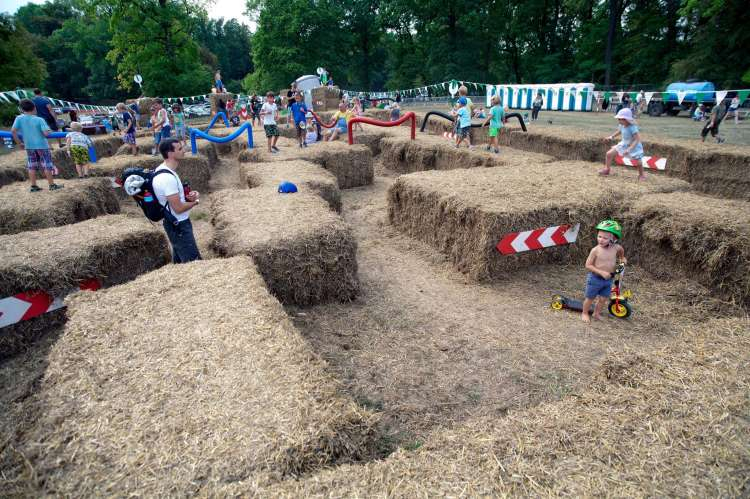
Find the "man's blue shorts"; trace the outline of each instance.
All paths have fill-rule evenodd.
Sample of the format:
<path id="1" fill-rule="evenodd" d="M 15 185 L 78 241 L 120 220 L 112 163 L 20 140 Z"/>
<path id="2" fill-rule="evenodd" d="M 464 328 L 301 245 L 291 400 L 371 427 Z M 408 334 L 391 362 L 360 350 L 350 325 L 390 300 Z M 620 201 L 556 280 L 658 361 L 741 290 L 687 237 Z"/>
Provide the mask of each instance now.
<path id="1" fill-rule="evenodd" d="M 587 276 L 585 292 L 585 297 L 588 299 L 593 299 L 597 296 L 609 297 L 611 294 L 612 279 L 604 279 L 599 275 L 589 272 Z"/>

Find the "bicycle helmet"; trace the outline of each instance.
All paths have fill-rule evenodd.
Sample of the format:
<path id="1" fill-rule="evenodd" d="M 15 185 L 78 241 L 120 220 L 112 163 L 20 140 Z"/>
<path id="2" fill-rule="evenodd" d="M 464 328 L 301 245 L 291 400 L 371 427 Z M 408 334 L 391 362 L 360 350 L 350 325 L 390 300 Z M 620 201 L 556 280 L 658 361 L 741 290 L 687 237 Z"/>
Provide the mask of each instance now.
<path id="1" fill-rule="evenodd" d="M 604 231 L 613 234 L 616 238 L 618 240 L 622 239 L 622 228 L 619 222 L 611 219 L 601 221 L 596 227 L 596 230 Z"/>

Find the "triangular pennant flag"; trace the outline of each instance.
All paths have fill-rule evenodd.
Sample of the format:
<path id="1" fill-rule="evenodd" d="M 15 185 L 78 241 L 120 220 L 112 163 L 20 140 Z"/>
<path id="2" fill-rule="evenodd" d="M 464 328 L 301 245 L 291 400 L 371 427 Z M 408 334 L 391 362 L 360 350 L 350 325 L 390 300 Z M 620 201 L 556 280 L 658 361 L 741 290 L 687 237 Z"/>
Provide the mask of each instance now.
<path id="1" fill-rule="evenodd" d="M 679 90 L 677 91 L 678 103 L 681 105 L 684 99 L 688 92 L 683 90 Z"/>
<path id="2" fill-rule="evenodd" d="M 631 101 L 635 102 L 637 100 L 638 92 L 630 92 L 629 94 Z"/>
<path id="3" fill-rule="evenodd" d="M 644 95 L 646 104 L 648 104 L 652 99 L 654 95 L 654 92 L 645 92 L 645 94 Z"/>
<path id="4" fill-rule="evenodd" d="M 740 102 L 740 106 L 750 95 L 750 90 L 739 90 L 737 93 L 738 98 Z"/>
<path id="5" fill-rule="evenodd" d="M 725 99 L 728 93 L 728 91 L 716 91 L 716 103 L 719 104 Z"/>
<path id="6" fill-rule="evenodd" d="M 17 93 L 12 91 L 10 91 L 6 93 L 16 100 L 16 101 L 20 102 L 20 99 Z"/>
<path id="7" fill-rule="evenodd" d="M 622 101 L 624 94 L 624 92 L 617 92 L 617 94 L 619 101 Z"/>
<path id="8" fill-rule="evenodd" d="M 603 94 L 604 99 L 609 99 L 611 96 L 611 92 L 609 91 L 605 91 Z"/>

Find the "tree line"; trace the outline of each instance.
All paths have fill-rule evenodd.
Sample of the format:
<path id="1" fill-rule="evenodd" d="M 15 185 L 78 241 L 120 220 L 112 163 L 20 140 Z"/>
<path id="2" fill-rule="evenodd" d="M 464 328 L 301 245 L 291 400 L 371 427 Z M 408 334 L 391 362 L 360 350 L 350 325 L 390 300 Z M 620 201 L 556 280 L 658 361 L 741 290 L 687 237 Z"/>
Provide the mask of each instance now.
<path id="1" fill-rule="evenodd" d="M 412 88 L 452 79 L 497 83 L 546 83 L 585 81 L 608 87 L 659 89 L 668 81 L 691 79 L 708 80 L 725 89 L 750 85 L 750 38 L 748 6 L 740 0 L 494 0 L 475 2 L 457 0 L 247 0 L 247 10 L 258 23 L 254 34 L 240 22 L 209 19 L 200 0 L 53 0 L 41 5 L 25 5 L 12 16 L 0 18 L 0 61 L 11 70 L 0 73 L 0 88 L 42 85 L 51 94 L 71 100 L 98 101 L 118 99 L 138 91 L 132 80 L 134 73 L 142 74 L 145 94 L 168 96 L 207 94 L 213 70 L 219 67 L 229 91 L 258 92 L 286 88 L 296 76 L 313 73 L 319 65 L 328 69 L 338 85 L 348 89 L 376 90 Z"/>

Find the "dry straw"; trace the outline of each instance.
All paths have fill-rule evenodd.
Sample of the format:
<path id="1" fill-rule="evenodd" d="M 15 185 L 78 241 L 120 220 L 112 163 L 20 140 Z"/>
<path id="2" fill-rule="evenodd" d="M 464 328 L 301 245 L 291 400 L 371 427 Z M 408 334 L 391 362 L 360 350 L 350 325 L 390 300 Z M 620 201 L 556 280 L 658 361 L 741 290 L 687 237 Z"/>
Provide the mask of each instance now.
<path id="1" fill-rule="evenodd" d="M 668 278 L 679 273 L 696 280 L 707 286 L 719 296 L 750 309 L 750 203 L 734 200 L 716 199 L 692 193 L 673 193 L 643 196 L 628 211 L 625 219 L 628 238 L 638 242 L 631 247 L 640 265 L 658 276 Z"/>
<path id="2" fill-rule="evenodd" d="M 337 212 L 341 212 L 341 195 L 337 185 L 336 177 L 318 165 L 310 162 L 299 160 L 291 160 L 282 162 L 268 163 L 245 163 L 240 166 L 240 176 L 241 182 L 251 188 L 261 187 L 270 188 L 277 187 L 281 182 L 288 181 L 294 183 L 301 192 L 309 191 L 316 194 L 323 198 L 329 205 L 331 209 Z"/>
<path id="3" fill-rule="evenodd" d="M 51 191 L 44 189 L 40 192 L 30 193 L 28 182 L 21 182 L 8 185 L 0 189 L 0 234 L 9 234 L 75 223 L 101 215 L 118 213 L 120 209 L 118 200 L 114 193 L 109 180 L 103 179 L 78 179 L 68 181 L 61 191 Z"/>
<path id="4" fill-rule="evenodd" d="M 143 168 L 153 170 L 163 163 L 164 159 L 160 156 L 142 155 L 135 156 L 129 155 L 117 155 L 110 158 L 106 158 L 97 164 L 91 171 L 91 175 L 111 177 L 120 177 L 123 171 L 129 168 Z M 201 191 L 207 191 L 212 170 L 205 156 L 188 156 L 179 161 L 179 166 L 176 171 L 182 181 L 190 184 L 193 189 Z"/>
<path id="5" fill-rule="evenodd" d="M 278 194 L 276 188 L 258 188 L 250 190 L 222 190 L 211 195 L 215 232 L 212 246 L 221 256 L 251 255 L 272 293 L 286 304 L 311 305 L 328 301 L 348 301 L 355 298 L 359 287 L 357 275 L 356 243 L 350 229 L 319 196 L 302 192 L 291 194 Z"/>
<path id="6" fill-rule="evenodd" d="M 211 169 L 218 163 L 218 154 L 213 143 L 200 140 L 197 142 L 198 150 L 198 155 L 206 158 Z M 143 159 L 151 155 L 153 144 L 153 138 L 150 136 L 136 139 L 138 154 L 144 156 L 134 156 Z M 132 157 L 130 146 L 125 144 L 118 148 L 116 155 L 118 156 L 131 155 Z M 185 150 L 186 157 L 192 157 L 188 144 Z M 163 160 L 157 149 L 156 158 Z"/>
<path id="7" fill-rule="evenodd" d="M 45 291 L 54 296 L 60 296 L 76 288 L 81 280 L 97 278 L 106 286 L 124 282 L 167 263 L 170 257 L 166 238 L 160 227 L 152 226 L 139 219 L 129 218 L 123 215 L 107 215 L 71 225 L 9 235 L 0 236 L 0 254 L 4 255 L 0 263 L 0 297 L 5 298 L 24 291 Z M 49 325 L 49 320 L 59 320 L 60 316 L 44 316 L 1 329 L 0 334 L 0 358 L 13 353 L 32 339 L 27 333 L 44 329 L 40 324 Z"/>
<path id="8" fill-rule="evenodd" d="M 615 176 L 604 178 L 597 175 L 596 165 L 580 162 L 561 162 L 552 164 L 530 164 L 522 166 L 420 172 L 399 177 L 388 191 L 389 221 L 408 234 L 430 244 L 448 256 L 461 271 L 478 280 L 498 278 L 511 271 L 545 262 L 577 262 L 585 258 L 594 240 L 593 226 L 601 219 L 616 216 L 643 194 L 651 192 L 668 192 L 688 189 L 688 184 L 682 181 L 659 176 L 650 176 L 647 183 L 638 183 L 635 171 L 621 171 Z M 577 244 L 506 256 L 502 255 L 494 248 L 501 238 L 509 233 L 563 224 L 582 224 Z"/>
<path id="9" fill-rule="evenodd" d="M 270 162 L 302 159 L 319 164 L 336 176 L 339 188 L 344 189 L 372 184 L 374 176 L 374 170 L 372 152 L 366 145 L 356 144 L 350 146 L 343 142 L 321 142 L 306 148 L 300 148 L 293 142 L 288 139 L 279 139 L 280 154 L 269 154 L 266 149 L 258 147 L 242 151 L 238 157 L 240 163 L 259 162 Z"/>
<path id="10" fill-rule="evenodd" d="M 263 280 L 248 257 L 239 257 L 168 266 L 124 285 L 95 293 L 81 293 L 68 300 L 70 321 L 49 355 L 47 368 L 38 394 L 29 405 L 42 409 L 39 417 L 17 443 L 18 485 L 42 495 L 85 496 L 101 494 L 163 496 L 213 495 L 224 484 L 246 479 L 261 484 L 293 477 L 329 465 L 361 460 L 373 455 L 377 417 L 340 395 L 340 387 L 277 302 L 266 290 Z M 22 475 L 23 459 L 35 470 L 32 475 Z"/>
<path id="11" fill-rule="evenodd" d="M 571 496 L 577 497 L 706 496 L 741 497 L 747 489 L 747 470 L 750 465 L 750 398 L 750 372 L 747 368 L 750 339 L 747 319 L 723 319 L 703 323 L 678 332 L 670 346 L 645 353 L 631 352 L 608 354 L 592 384 L 573 395 L 526 410 L 512 411 L 504 418 L 476 420 L 434 433 L 417 451 L 401 449 L 387 459 L 362 465 L 347 465 L 296 481 L 287 481 L 262 490 L 249 480 L 227 488 L 227 492 L 239 495 L 255 493 L 271 497 L 505 497 L 527 496 L 542 497 Z"/>

